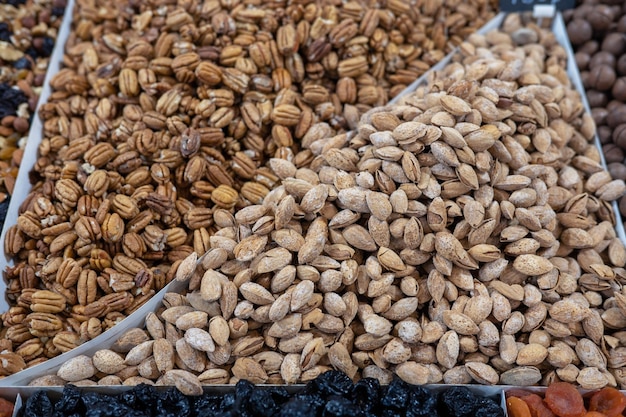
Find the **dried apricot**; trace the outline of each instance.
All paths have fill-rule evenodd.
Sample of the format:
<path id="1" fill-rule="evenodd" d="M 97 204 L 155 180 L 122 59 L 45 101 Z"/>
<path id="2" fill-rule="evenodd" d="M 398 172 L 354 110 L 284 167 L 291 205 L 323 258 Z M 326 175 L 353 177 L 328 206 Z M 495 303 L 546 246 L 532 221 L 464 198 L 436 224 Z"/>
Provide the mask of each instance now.
<path id="1" fill-rule="evenodd" d="M 554 414 L 561 417 L 582 417 L 586 412 L 581 394 L 577 390 L 575 387 L 565 382 L 555 382 L 548 387 L 545 394 L 545 402 Z"/>
<path id="2" fill-rule="evenodd" d="M 529 394 L 520 398 L 527 403 L 531 412 L 532 417 L 555 417 L 554 413 L 551 411 L 540 396 L 536 394 Z"/>
<path id="3" fill-rule="evenodd" d="M 607 415 L 603 413 L 595 411 L 589 411 L 582 417 L 607 417 Z"/>
<path id="4" fill-rule="evenodd" d="M 0 398 L 0 417 L 9 417 L 13 415 L 14 408 L 14 404 L 11 402 L 3 398 Z"/>
<path id="5" fill-rule="evenodd" d="M 604 414 L 608 417 L 618 417 L 626 407 L 626 397 L 616 389 L 611 387 L 606 387 L 595 393 L 591 398 L 589 404 L 589 411 L 597 411 Z"/>
<path id="6" fill-rule="evenodd" d="M 526 390 L 518 388 L 516 388 L 505 391 L 505 397 L 507 398 L 512 396 L 521 398 L 525 396 L 527 396 L 533 394 L 531 391 Z"/>
<path id="7" fill-rule="evenodd" d="M 507 410 L 510 417 L 532 417 L 531 413 L 528 406 L 525 401 L 517 397 L 512 396 L 506 399 Z"/>

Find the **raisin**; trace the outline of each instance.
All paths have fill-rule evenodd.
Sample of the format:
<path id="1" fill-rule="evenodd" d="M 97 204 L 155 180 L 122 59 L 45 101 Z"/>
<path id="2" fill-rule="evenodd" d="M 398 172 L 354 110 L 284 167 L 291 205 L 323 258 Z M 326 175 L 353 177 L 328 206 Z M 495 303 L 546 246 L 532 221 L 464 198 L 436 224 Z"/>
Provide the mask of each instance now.
<path id="1" fill-rule="evenodd" d="M 7 84 L 3 83 L 0 83 L 0 119 L 8 115 L 16 115 L 16 111 L 20 104 L 24 103 L 28 101 L 28 99 L 24 93 L 20 90 L 16 88 L 13 88 Z"/>
<path id="2" fill-rule="evenodd" d="M 581 394 L 571 385 L 565 382 L 555 382 L 548 387 L 545 394 L 545 399 L 546 403 L 553 413 L 561 417 L 582 417 L 586 412 Z"/>
<path id="3" fill-rule="evenodd" d="M 3 22 L 0 22 L 0 41 L 7 42 L 11 42 L 10 38 L 12 34 L 12 32 L 10 28 L 7 23 Z"/>
<path id="4" fill-rule="evenodd" d="M 43 37 L 43 43 L 41 49 L 41 56 L 46 57 L 52 56 L 51 55 L 54 48 L 55 40 L 48 36 Z"/>
<path id="5" fill-rule="evenodd" d="M 508 415 L 511 417 L 532 417 L 529 407 L 526 402 L 521 399 L 517 397 L 512 396 L 508 398 L 507 397 L 506 402 Z"/>
<path id="6" fill-rule="evenodd" d="M 31 62 L 25 55 L 17 60 L 13 63 L 13 67 L 18 70 L 27 69 L 31 69 Z"/>
<path id="7" fill-rule="evenodd" d="M 606 387 L 595 393 L 591 398 L 589 404 L 589 411 L 597 411 L 604 414 L 608 417 L 616 417 L 620 415 L 626 407 L 626 397 L 616 389 L 611 387 Z"/>

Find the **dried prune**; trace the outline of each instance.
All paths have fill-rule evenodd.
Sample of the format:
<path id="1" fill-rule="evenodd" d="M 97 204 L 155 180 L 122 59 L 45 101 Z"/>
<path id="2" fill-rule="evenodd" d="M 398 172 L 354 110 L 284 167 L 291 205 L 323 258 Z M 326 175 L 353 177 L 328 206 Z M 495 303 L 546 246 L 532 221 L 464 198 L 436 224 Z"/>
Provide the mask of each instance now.
<path id="1" fill-rule="evenodd" d="M 316 417 L 318 414 L 314 406 L 309 402 L 303 399 L 294 398 L 284 404 L 277 415 L 277 417 Z"/>
<path id="2" fill-rule="evenodd" d="M 410 396 L 409 385 L 399 378 L 395 378 L 388 386 L 381 398 L 381 403 L 383 410 L 405 410 Z"/>
<path id="3" fill-rule="evenodd" d="M 69 414 L 79 412 L 82 405 L 81 398 L 81 393 L 75 386 L 71 385 L 66 385 L 63 391 L 61 399 L 54 405 L 54 409 L 65 414 Z"/>
<path id="4" fill-rule="evenodd" d="M 437 398 L 432 392 L 425 388 L 420 386 L 412 386 L 406 413 L 406 417 L 420 417 L 437 416 Z"/>
<path id="5" fill-rule="evenodd" d="M 132 408 L 138 410 L 149 410 L 151 414 L 157 401 L 158 395 L 154 387 L 146 384 L 141 384 L 134 387 L 130 390 L 119 395 L 118 397 L 120 401 Z"/>
<path id="6" fill-rule="evenodd" d="M 164 417 L 186 417 L 190 415 L 191 407 L 189 399 L 176 389 L 172 388 L 160 394 L 157 401 L 156 410 L 157 415 Z"/>
<path id="7" fill-rule="evenodd" d="M 274 386 L 276 387 L 269 387 L 266 391 L 270 393 L 272 397 L 276 404 L 280 405 L 284 403 L 289 400 L 291 396 L 284 387 L 280 387 Z"/>
<path id="8" fill-rule="evenodd" d="M 350 396 L 353 402 L 361 408 L 361 410 L 369 412 L 373 410 L 378 404 L 380 400 L 380 384 L 378 380 L 374 378 L 365 378 L 358 381 L 353 388 Z"/>
<path id="9" fill-rule="evenodd" d="M 95 405 L 91 408 L 86 410 L 84 416 L 87 417 L 149 417 L 150 415 L 138 410 L 134 410 L 119 401 L 107 400 L 103 398 L 108 396 L 102 396 L 103 400 Z"/>
<path id="10" fill-rule="evenodd" d="M 235 395 L 234 393 L 228 393 L 224 395 L 222 399 L 222 403 L 220 405 L 221 410 L 226 411 L 224 410 L 228 410 L 234 406 L 236 400 Z"/>
<path id="11" fill-rule="evenodd" d="M 63 16 L 63 15 L 65 11 L 65 7 L 52 7 L 51 12 L 52 15 L 58 17 Z"/>
<path id="12" fill-rule="evenodd" d="M 258 417 L 270 417 L 274 415 L 278 412 L 278 407 L 275 402 L 273 398 L 271 393 L 264 390 L 258 389 L 254 390 L 249 398 L 248 405 L 248 409 L 253 416 Z"/>
<path id="13" fill-rule="evenodd" d="M 477 403 L 478 405 L 473 416 L 478 417 L 504 417 L 505 415 L 503 409 L 495 401 L 488 398 L 481 397 L 477 397 L 478 399 Z"/>
<path id="14" fill-rule="evenodd" d="M 332 396 L 328 401 L 325 406 L 323 410 L 322 417 L 358 417 L 360 413 L 359 409 L 354 403 L 347 399 L 342 397 L 336 396 Z"/>
<path id="15" fill-rule="evenodd" d="M 477 398 L 467 387 L 453 387 L 440 394 L 439 399 L 439 408 L 444 414 L 454 417 L 471 417 L 477 406 Z"/>
<path id="16" fill-rule="evenodd" d="M 345 396 L 349 395 L 353 385 L 352 381 L 346 374 L 339 371 L 328 371 L 319 376 L 308 384 L 307 385 L 306 391 L 318 393 L 323 396 L 337 395 L 346 397 Z"/>
<path id="17" fill-rule="evenodd" d="M 222 398 L 221 396 L 207 395 L 203 395 L 194 399 L 192 406 L 192 414 L 196 417 L 211 417 L 221 410 Z"/>
<path id="18" fill-rule="evenodd" d="M 52 415 L 54 410 L 52 403 L 47 395 L 44 391 L 38 391 L 28 399 L 24 408 L 24 412 L 23 417 L 36 417 Z"/>

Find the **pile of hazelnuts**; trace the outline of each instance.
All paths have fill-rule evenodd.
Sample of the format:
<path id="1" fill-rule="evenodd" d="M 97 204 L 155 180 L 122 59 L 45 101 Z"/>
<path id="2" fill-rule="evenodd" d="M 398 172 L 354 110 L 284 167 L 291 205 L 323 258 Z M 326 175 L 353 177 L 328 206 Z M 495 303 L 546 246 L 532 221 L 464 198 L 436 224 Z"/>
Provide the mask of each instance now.
<path id="1" fill-rule="evenodd" d="M 587 95 L 609 170 L 614 178 L 626 180 L 626 165 L 624 164 L 626 156 L 626 3 L 622 0 L 584 0 L 575 9 L 564 12 L 568 35 L 575 51 L 575 57 Z M 626 197 L 620 200 L 620 209 L 622 216 L 626 217 Z"/>

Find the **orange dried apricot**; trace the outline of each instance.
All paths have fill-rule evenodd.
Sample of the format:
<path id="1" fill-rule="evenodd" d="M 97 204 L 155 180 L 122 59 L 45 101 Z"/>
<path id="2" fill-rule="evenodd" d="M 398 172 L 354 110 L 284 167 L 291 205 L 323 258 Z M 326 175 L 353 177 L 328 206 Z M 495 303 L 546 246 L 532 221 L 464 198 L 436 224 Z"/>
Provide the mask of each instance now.
<path id="1" fill-rule="evenodd" d="M 507 398 L 511 396 L 522 398 L 522 397 L 534 394 L 530 391 L 518 388 L 515 388 L 505 391 L 505 397 Z"/>
<path id="2" fill-rule="evenodd" d="M 589 411 L 582 417 L 607 417 L 607 415 L 603 413 L 595 411 Z"/>
<path id="3" fill-rule="evenodd" d="M 532 417 L 531 413 L 528 406 L 525 401 L 517 397 L 512 396 L 506 399 L 507 410 L 510 417 Z"/>
<path id="4" fill-rule="evenodd" d="M 527 403 L 531 412 L 532 417 L 555 417 L 554 413 L 550 410 L 543 400 L 538 394 L 529 394 L 520 398 Z"/>
<path id="5" fill-rule="evenodd" d="M 14 405 L 13 403 L 3 398 L 0 398 L 0 417 L 10 417 L 13 415 Z"/>
<path id="6" fill-rule="evenodd" d="M 589 411 L 597 411 L 604 414 L 608 417 L 618 417 L 626 407 L 626 397 L 616 389 L 611 387 L 606 387 L 593 394 L 589 403 Z"/>
<path id="7" fill-rule="evenodd" d="M 584 405 L 582 396 L 575 387 L 568 383 L 564 382 L 555 382 L 548 387 L 545 394 L 545 402 L 553 413 L 561 417 L 583 417 L 586 412 Z"/>

